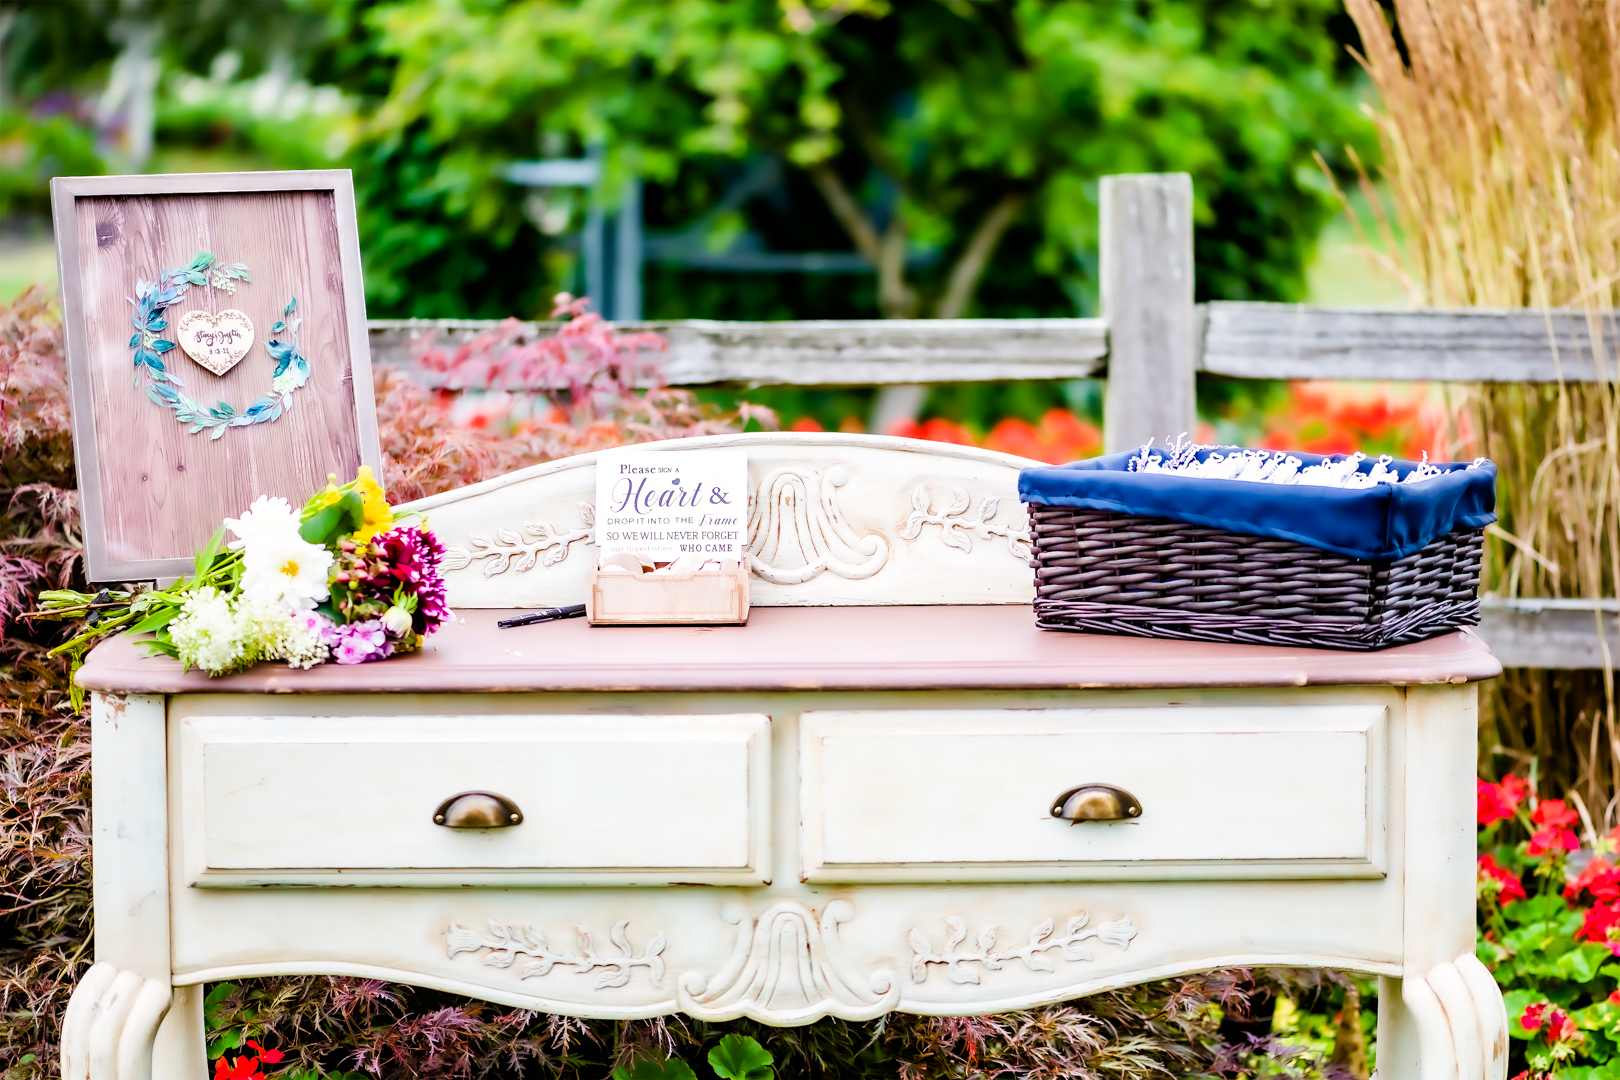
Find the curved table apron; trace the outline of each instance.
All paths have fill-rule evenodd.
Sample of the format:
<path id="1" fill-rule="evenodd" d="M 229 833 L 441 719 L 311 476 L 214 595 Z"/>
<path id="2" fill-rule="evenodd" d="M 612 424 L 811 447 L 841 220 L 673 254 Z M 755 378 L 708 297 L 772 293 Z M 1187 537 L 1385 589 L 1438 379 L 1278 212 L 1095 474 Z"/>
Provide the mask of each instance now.
<path id="1" fill-rule="evenodd" d="M 418 654 L 379 664 L 295 671 L 267 666 L 213 680 L 116 638 L 94 650 L 78 678 L 93 694 L 96 957 L 64 1020 L 65 1076 L 203 1078 L 202 983 L 260 975 L 328 972 L 415 983 L 527 1009 L 613 1019 L 684 1013 L 785 1025 L 904 1012 L 971 1015 L 1059 1001 L 1101 989 L 1226 965 L 1332 966 L 1380 975 L 1380 1074 L 1498 1080 L 1506 1073 L 1506 1016 L 1492 978 L 1473 956 L 1476 682 L 1501 671 L 1479 638 L 1465 632 L 1369 654 L 1039 632 L 1025 605 L 974 607 L 755 608 L 745 628 L 589 628 L 583 619 L 498 631 L 499 611 L 464 611 Z M 1069 790 L 1107 784 L 1140 813 L 1073 824 L 1054 815 Z"/>

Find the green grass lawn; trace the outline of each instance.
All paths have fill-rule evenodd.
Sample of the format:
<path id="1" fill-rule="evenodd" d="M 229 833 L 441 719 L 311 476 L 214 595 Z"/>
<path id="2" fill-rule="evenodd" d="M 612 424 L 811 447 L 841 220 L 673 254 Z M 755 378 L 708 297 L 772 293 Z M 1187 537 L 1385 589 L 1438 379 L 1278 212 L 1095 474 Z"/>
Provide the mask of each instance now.
<path id="1" fill-rule="evenodd" d="M 57 270 L 54 244 L 48 235 L 42 238 L 13 241 L 0 241 L 0 303 L 8 304 L 32 284 L 39 283 L 54 291 L 57 284 Z"/>

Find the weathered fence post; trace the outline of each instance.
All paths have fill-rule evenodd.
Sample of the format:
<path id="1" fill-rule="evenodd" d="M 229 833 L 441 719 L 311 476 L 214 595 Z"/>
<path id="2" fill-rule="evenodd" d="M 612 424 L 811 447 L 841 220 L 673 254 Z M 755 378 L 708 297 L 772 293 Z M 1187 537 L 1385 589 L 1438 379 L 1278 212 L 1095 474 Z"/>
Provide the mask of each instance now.
<path id="1" fill-rule="evenodd" d="M 1174 438 L 1179 432 L 1192 432 L 1196 419 L 1194 360 L 1195 316 L 1191 177 L 1180 173 L 1105 176 L 1101 179 L 1100 242 L 1101 313 L 1109 328 L 1109 352 L 1105 410 L 1105 447 L 1110 452 L 1134 448 L 1151 439 Z"/>

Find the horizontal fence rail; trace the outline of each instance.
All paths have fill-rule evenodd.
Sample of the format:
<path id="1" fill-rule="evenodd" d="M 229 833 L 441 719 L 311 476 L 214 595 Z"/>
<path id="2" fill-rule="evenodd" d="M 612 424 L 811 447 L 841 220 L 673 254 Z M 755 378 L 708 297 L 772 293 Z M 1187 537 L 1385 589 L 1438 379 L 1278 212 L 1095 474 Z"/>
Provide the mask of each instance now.
<path id="1" fill-rule="evenodd" d="M 1196 370 L 1238 378 L 1492 382 L 1591 382 L 1600 380 L 1585 312 L 1561 310 L 1336 309 L 1270 303 L 1216 302 L 1199 306 L 1195 348 Z M 1101 319 L 972 320 L 726 322 L 698 320 L 625 324 L 623 329 L 656 331 L 669 342 L 668 353 L 659 354 L 662 373 L 670 385 L 833 386 L 1056 379 L 1105 376 L 1108 352 L 1108 325 Z M 380 365 L 408 370 L 427 342 L 451 350 L 500 325 L 493 320 L 371 320 L 372 360 Z M 1602 336 L 1611 349 L 1620 339 L 1620 321 L 1605 315 Z M 528 335 L 555 329 L 555 323 L 525 323 Z M 1606 363 L 1608 378 L 1620 378 L 1620 360 Z"/>
<path id="2" fill-rule="evenodd" d="M 1610 666 L 1620 665 L 1620 603 L 1614 600 L 1506 600 L 1487 598 L 1482 601 L 1482 617 L 1477 631 L 1505 667 L 1556 669 L 1597 669 L 1605 667 L 1606 654 Z"/>
<path id="3" fill-rule="evenodd" d="M 1437 381 L 1460 382 L 1593 382 L 1601 378 L 1593 353 L 1586 312 L 1569 310 L 1403 309 L 1338 309 L 1267 303 L 1215 302 L 1202 306 L 1204 323 L 1198 369 L 1211 373 L 1244 378 Z M 1611 352 L 1617 340 L 1615 319 L 1611 315 L 1602 317 L 1601 338 Z M 1620 375 L 1614 356 L 1604 365 L 1609 380 Z"/>
<path id="4" fill-rule="evenodd" d="M 691 321 L 623 324 L 622 329 L 654 331 L 667 339 L 668 352 L 654 354 L 669 385 L 808 386 L 873 385 L 1014 380 L 1070 379 L 1101 374 L 1107 349 L 1106 325 L 1099 319 L 1033 319 L 1029 320 L 884 320 L 749 322 Z M 373 364 L 408 369 L 428 343 L 450 351 L 501 324 L 475 320 L 372 320 L 370 335 Z M 551 330 L 557 324 L 525 323 L 529 335 Z"/>

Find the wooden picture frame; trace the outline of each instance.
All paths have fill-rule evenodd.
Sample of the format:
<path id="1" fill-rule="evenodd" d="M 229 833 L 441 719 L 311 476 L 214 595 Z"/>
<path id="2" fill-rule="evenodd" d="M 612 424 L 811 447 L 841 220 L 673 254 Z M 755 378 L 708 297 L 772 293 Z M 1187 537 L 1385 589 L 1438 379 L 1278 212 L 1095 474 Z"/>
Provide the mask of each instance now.
<path id="1" fill-rule="evenodd" d="M 96 583 L 168 579 L 190 572 L 194 556 L 227 516 L 238 516 L 258 495 L 280 495 L 297 505 L 332 474 L 348 480 L 362 463 L 381 473 L 352 177 L 348 170 L 54 178 L 52 193 L 87 574 Z M 179 345 L 181 320 L 192 311 L 240 327 L 230 308 L 249 316 L 252 344 L 233 366 L 218 376 Z M 198 348 L 198 319 L 191 320 L 184 342 Z"/>

